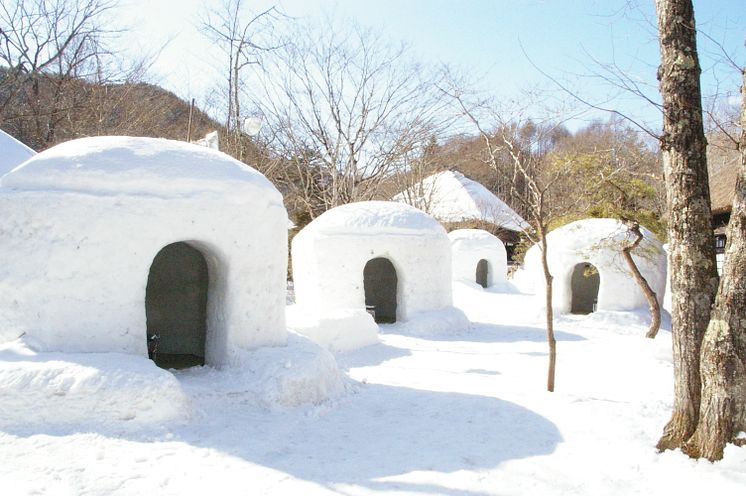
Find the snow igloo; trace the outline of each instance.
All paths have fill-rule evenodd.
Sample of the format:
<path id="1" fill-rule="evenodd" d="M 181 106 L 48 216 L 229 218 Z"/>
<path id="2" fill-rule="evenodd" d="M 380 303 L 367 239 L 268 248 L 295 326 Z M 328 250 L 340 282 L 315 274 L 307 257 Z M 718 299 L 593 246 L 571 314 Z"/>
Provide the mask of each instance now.
<path id="1" fill-rule="evenodd" d="M 118 352 L 152 357 L 160 366 L 221 365 L 233 364 L 240 350 L 285 343 L 287 336 L 284 317 L 287 231 L 287 216 L 280 193 L 262 174 L 220 152 L 181 142 L 150 138 L 96 137 L 65 142 L 36 155 L 0 180 L 0 340 L 11 340 L 21 336 L 32 338 L 43 351 L 84 352 Z"/>
<path id="2" fill-rule="evenodd" d="M 452 271 L 453 281 L 475 284 L 485 288 L 501 285 L 507 283 L 507 256 L 505 247 L 501 240 L 487 231 L 479 229 L 460 229 L 452 231 L 448 235 L 451 243 L 452 265 Z"/>
<path id="3" fill-rule="evenodd" d="M 584 314 L 602 310 L 625 311 L 648 307 L 647 301 L 619 251 L 634 239 L 623 224 L 615 219 L 592 218 L 573 222 L 552 231 L 547 235 L 549 271 L 553 276 L 553 306 L 556 312 Z M 666 285 L 667 261 L 665 252 L 654 234 L 641 226 L 644 239 L 632 253 L 638 268 L 658 297 L 660 304 L 663 300 Z M 534 283 L 537 299 L 543 308 L 544 277 L 541 265 L 541 253 L 538 245 L 534 245 L 526 254 L 524 267 L 528 276 Z"/>
<path id="4" fill-rule="evenodd" d="M 0 129 L 0 176 L 5 174 L 23 162 L 36 154 L 36 152 Z"/>
<path id="5" fill-rule="evenodd" d="M 411 206 L 395 202 L 370 201 L 343 205 L 327 211 L 309 224 L 293 238 L 291 253 L 296 305 L 289 310 L 289 326 L 334 351 L 346 351 L 378 342 L 378 324 L 396 324 L 423 332 L 438 329 L 463 329 L 469 324 L 462 312 L 452 306 L 450 242 L 445 230 L 433 217 Z"/>

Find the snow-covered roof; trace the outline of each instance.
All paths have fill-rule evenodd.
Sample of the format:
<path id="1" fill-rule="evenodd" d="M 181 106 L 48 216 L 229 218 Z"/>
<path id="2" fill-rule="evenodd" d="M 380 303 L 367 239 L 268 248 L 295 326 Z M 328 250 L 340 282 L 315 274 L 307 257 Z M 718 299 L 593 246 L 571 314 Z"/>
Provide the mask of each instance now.
<path id="1" fill-rule="evenodd" d="M 0 176 L 7 173 L 23 162 L 35 155 L 35 151 L 0 129 Z"/>
<path id="2" fill-rule="evenodd" d="M 224 197 L 233 193 L 242 194 L 248 189 L 255 192 L 259 189 L 281 202 L 281 196 L 270 182 L 259 172 L 223 153 L 207 148 L 183 142 L 162 139 L 133 137 L 111 137 L 107 136 L 78 139 L 60 144 L 40 153 L 0 179 L 0 186 L 11 189 L 85 192 L 93 194 L 143 194 L 164 197 L 181 197 L 199 193 L 217 193 Z"/>
<path id="3" fill-rule="evenodd" d="M 374 201 L 368 201 L 348 204 L 339 206 L 324 213 L 304 228 L 305 236 L 310 234 L 329 235 L 345 235 L 349 234 L 374 236 L 380 234 L 411 235 L 421 235 L 432 233 L 438 236 L 445 236 L 445 230 L 434 218 L 424 212 L 406 204 L 396 202 Z"/>
<path id="4" fill-rule="evenodd" d="M 409 203 L 429 213 L 443 222 L 458 222 L 468 220 L 482 220 L 513 231 L 520 231 L 529 227 L 525 220 L 500 199 L 481 184 L 468 178 L 456 171 L 445 171 L 431 175 L 418 184 L 396 195 L 393 200 L 399 202 Z"/>

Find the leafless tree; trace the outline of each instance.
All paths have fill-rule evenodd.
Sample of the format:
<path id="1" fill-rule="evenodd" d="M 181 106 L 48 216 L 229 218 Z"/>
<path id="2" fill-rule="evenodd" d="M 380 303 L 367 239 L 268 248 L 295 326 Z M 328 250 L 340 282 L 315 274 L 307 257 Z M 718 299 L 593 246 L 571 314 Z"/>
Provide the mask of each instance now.
<path id="1" fill-rule="evenodd" d="M 228 141 L 223 148 L 240 160 L 246 160 L 245 142 L 247 138 L 244 134 L 243 123 L 248 116 L 244 111 L 247 69 L 261 64 L 262 56 L 278 47 L 280 42 L 276 33 L 276 25 L 285 18 L 276 8 L 272 7 L 257 13 L 248 9 L 244 0 L 223 0 L 220 4 L 207 10 L 201 22 L 201 31 L 225 53 L 225 87 L 221 88 L 227 100 L 225 122 Z"/>
<path id="2" fill-rule="evenodd" d="M 738 65 L 728 50 L 706 33 L 696 29 L 692 0 L 656 0 L 657 29 L 661 58 L 658 74 L 661 103 L 656 101 L 615 65 L 602 66 L 602 79 L 662 109 L 663 133 L 659 133 L 624 116 L 660 142 L 665 172 L 668 212 L 669 270 L 671 277 L 674 374 L 674 402 L 672 415 L 657 446 L 661 450 L 679 448 L 691 456 L 721 459 L 726 443 L 744 444 L 736 435 L 746 428 L 746 274 L 744 254 L 746 242 L 746 133 L 746 81 L 743 67 Z M 704 115 L 709 118 L 710 130 L 717 133 L 713 141 L 719 148 L 723 142 L 737 145 L 741 154 L 730 221 L 727 228 L 726 260 L 718 288 L 712 231 Z M 740 75 L 741 95 L 740 126 L 732 124 L 737 119 L 722 119 L 722 97 L 733 93 L 720 92 L 703 99 L 700 83 L 701 68 L 697 46 L 697 34 L 717 46 L 722 58 L 716 64 L 735 68 Z M 593 108 L 602 108 L 586 101 Z"/>
<path id="3" fill-rule="evenodd" d="M 512 199 L 520 205 L 520 210 L 530 225 L 524 232 L 528 239 L 540 247 L 541 262 L 545 283 L 546 332 L 549 351 L 549 361 L 547 379 L 547 390 L 551 392 L 555 390 L 556 340 L 554 336 L 554 325 L 552 281 L 553 277 L 549 269 L 547 254 L 549 249 L 547 238 L 551 222 L 564 213 L 564 208 L 551 200 L 558 186 L 564 182 L 573 171 L 570 163 L 562 160 L 549 163 L 548 154 L 553 138 L 563 126 L 553 121 L 539 123 L 526 119 L 521 120 L 521 110 L 500 111 L 486 101 L 472 101 L 459 85 L 452 85 L 444 90 L 457 104 L 461 112 L 474 127 L 483 143 L 484 160 L 506 184 Z M 575 201 L 580 202 L 582 197 L 576 197 Z M 493 127 L 487 128 L 488 120 Z"/>
<path id="4" fill-rule="evenodd" d="M 255 104 L 265 123 L 262 136 L 277 155 L 286 158 L 286 188 L 294 194 L 311 217 L 329 208 L 346 203 L 374 198 L 382 184 L 394 170 L 406 167 L 408 159 L 425 148 L 430 139 L 444 128 L 444 97 L 434 89 L 437 76 L 426 68 L 409 61 L 406 47 L 393 45 L 379 35 L 350 23 L 341 27 L 332 19 L 323 27 L 298 23 L 289 39 L 268 58 L 255 86 Z"/>
<path id="5" fill-rule="evenodd" d="M 112 48 L 119 32 L 103 25 L 110 23 L 117 5 L 115 0 L 7 0 L 0 3 L 0 117 L 4 126 L 12 129 L 15 135 L 37 149 L 43 149 L 59 141 L 57 134 L 70 135 L 69 128 L 77 126 L 72 116 L 91 104 L 91 85 L 104 86 L 108 84 L 134 81 L 141 78 L 147 68 L 146 59 L 125 62 Z"/>
<path id="6" fill-rule="evenodd" d="M 742 71 L 741 101 L 740 162 L 737 175 L 735 192 L 727 234 L 726 257 L 715 303 L 703 341 L 700 366 L 702 382 L 702 392 L 696 429 L 682 449 L 691 456 L 714 460 L 722 458 L 725 445 L 729 442 L 743 445 L 745 440 L 737 438 L 739 432 L 746 430 L 746 317 L 746 211 L 746 68 Z"/>
<path id="7" fill-rule="evenodd" d="M 702 339 L 708 324 L 711 306 L 714 300 L 717 279 L 711 218 L 706 155 L 706 142 L 703 125 L 700 84 L 700 69 L 697 55 L 696 34 L 692 2 L 688 0 L 656 0 L 661 56 L 661 63 L 658 74 L 663 105 L 664 126 L 661 141 L 668 196 L 671 287 L 673 296 L 672 313 L 675 391 L 673 414 L 658 444 L 659 450 L 681 447 L 694 431 L 698 421 L 701 395 L 700 354 Z"/>

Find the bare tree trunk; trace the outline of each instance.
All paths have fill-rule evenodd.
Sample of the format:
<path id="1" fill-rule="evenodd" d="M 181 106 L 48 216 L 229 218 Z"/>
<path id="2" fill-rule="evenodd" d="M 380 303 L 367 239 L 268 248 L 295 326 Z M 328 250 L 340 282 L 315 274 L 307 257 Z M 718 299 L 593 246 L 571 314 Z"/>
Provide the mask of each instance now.
<path id="1" fill-rule="evenodd" d="M 552 285 L 553 277 L 549 270 L 547 258 L 547 249 L 548 247 L 545 227 L 537 222 L 540 241 L 542 267 L 545 279 L 546 311 L 546 324 L 547 340 L 549 347 L 549 361 L 547 381 L 547 390 L 553 393 L 555 386 L 556 348 L 556 342 L 553 329 L 553 307 L 552 303 L 553 297 L 553 290 Z"/>
<path id="2" fill-rule="evenodd" d="M 666 182 L 669 231 L 671 286 L 673 295 L 672 318 L 674 376 L 674 401 L 672 417 L 657 445 L 659 450 L 679 448 L 692 435 L 698 422 L 701 385 L 699 367 L 701 342 L 708 324 L 717 282 L 706 157 L 706 142 L 703 129 L 701 99 L 694 16 L 691 0 L 656 0 L 661 60 L 658 76 L 663 104 L 663 133 L 661 144 Z"/>
<path id="3" fill-rule="evenodd" d="M 721 459 L 726 442 L 737 442 L 736 437 L 740 431 L 746 431 L 746 71 L 743 71 L 744 82 L 742 87 L 741 130 L 740 146 L 741 162 L 736 183 L 736 191 L 727 232 L 727 242 L 723 272 L 716 301 L 704 339 L 701 359 L 702 393 L 699 422 L 695 433 L 684 446 L 684 451 L 692 457 L 703 457 L 713 460 Z"/>
<path id="4" fill-rule="evenodd" d="M 640 271 L 632 256 L 632 252 L 640 243 L 644 239 L 638 223 L 624 219 L 623 220 L 629 231 L 635 236 L 634 241 L 629 245 L 622 248 L 621 252 L 635 280 L 646 298 L 648 302 L 651 316 L 651 322 L 645 337 L 652 339 L 655 338 L 660 327 L 661 317 L 660 306 L 656 294 Z"/>

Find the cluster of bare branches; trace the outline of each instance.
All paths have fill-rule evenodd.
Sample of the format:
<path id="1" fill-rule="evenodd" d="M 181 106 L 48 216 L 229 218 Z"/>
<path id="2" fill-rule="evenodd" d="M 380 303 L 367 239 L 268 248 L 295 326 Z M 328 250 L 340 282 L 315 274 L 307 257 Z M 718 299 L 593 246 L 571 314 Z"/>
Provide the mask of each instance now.
<path id="1" fill-rule="evenodd" d="M 413 157 L 421 156 L 434 135 L 442 133 L 448 122 L 446 101 L 436 89 L 439 74 L 410 61 L 406 46 L 390 44 L 378 34 L 351 24 L 340 26 L 330 19 L 326 28 L 298 23 L 290 36 L 265 62 L 253 88 L 254 104 L 264 123 L 262 135 L 267 147 L 283 160 L 281 183 L 298 202 L 298 207 L 312 218 L 327 209 L 341 204 L 374 198 L 393 172 L 408 167 Z"/>
<path id="2" fill-rule="evenodd" d="M 117 5 L 115 0 L 7 0 L 0 5 L 0 121 L 19 138 L 36 149 L 43 149 L 57 142 L 83 133 L 92 134 L 91 126 L 102 128 L 107 116 L 102 115 L 104 108 L 111 109 L 117 107 L 113 101 L 125 99 L 128 92 L 121 89 L 134 87 L 144 74 L 148 66 L 146 58 L 125 63 L 112 47 L 119 31 L 105 27 Z M 116 85 L 120 88 L 109 92 L 112 85 Z"/>
<path id="3" fill-rule="evenodd" d="M 247 83 L 247 70 L 261 65 L 263 58 L 281 46 L 282 42 L 277 32 L 278 25 L 287 19 L 277 8 L 272 7 L 258 13 L 251 11 L 243 0 L 224 0 L 221 4 L 206 11 L 201 23 L 201 31 L 225 53 L 225 71 L 224 82 L 217 92 L 222 96 L 219 105 L 225 109 L 223 149 L 240 160 L 249 160 L 249 135 L 256 133 L 252 130 L 247 130 L 244 124 L 249 116 L 244 105 L 250 97 L 250 89 Z"/>

